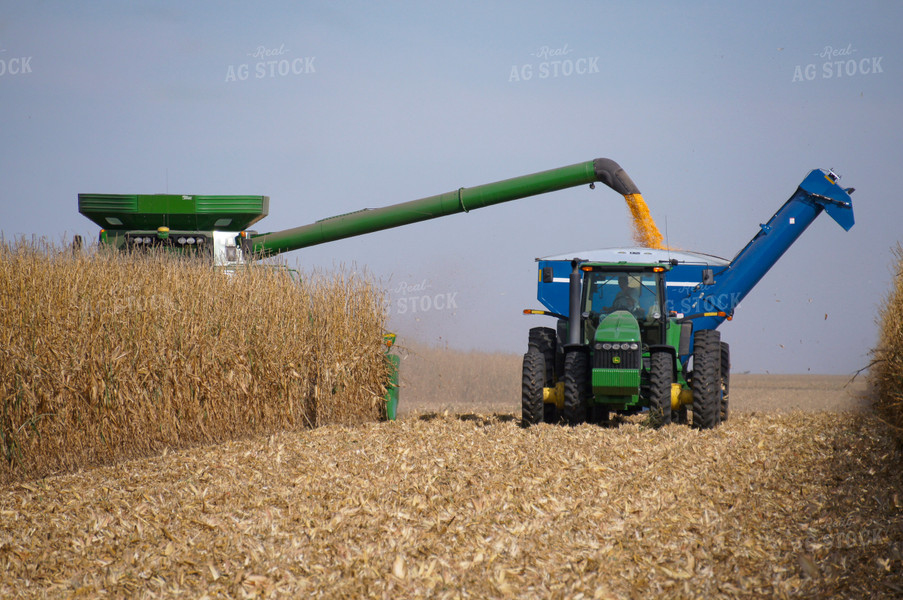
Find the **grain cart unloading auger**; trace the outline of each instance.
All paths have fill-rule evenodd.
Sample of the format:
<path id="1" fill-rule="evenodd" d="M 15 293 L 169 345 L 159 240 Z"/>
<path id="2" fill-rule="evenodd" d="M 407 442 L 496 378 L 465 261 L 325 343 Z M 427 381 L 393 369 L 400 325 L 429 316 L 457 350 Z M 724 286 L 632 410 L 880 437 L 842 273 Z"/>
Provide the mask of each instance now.
<path id="1" fill-rule="evenodd" d="M 268 196 L 240 196 L 79 194 L 79 211 L 101 227 L 100 243 L 119 249 L 141 250 L 159 247 L 209 257 L 215 266 L 231 268 L 262 257 L 471 210 L 585 184 L 604 183 L 632 202 L 641 197 L 636 187 L 620 166 L 609 158 L 594 160 L 384 207 L 330 217 L 305 226 L 261 234 L 246 229 L 268 214 Z M 559 317 L 559 329 L 535 328 L 531 333 L 529 346 L 543 357 L 542 374 L 524 385 L 524 419 L 528 424 L 554 415 L 545 405 L 559 407 L 572 423 L 582 420 L 591 406 L 621 407 L 648 406 L 648 368 L 641 368 L 636 388 L 619 383 L 617 401 L 612 405 L 610 395 L 596 395 L 595 369 L 584 368 L 586 379 L 580 386 L 562 386 L 569 375 L 575 381 L 576 368 L 564 369 L 565 362 L 581 361 L 566 355 L 578 353 L 589 361 L 595 350 L 589 337 L 580 337 L 579 330 L 594 323 L 595 312 L 582 317 L 580 285 L 593 278 L 581 276 L 605 265 L 591 263 L 591 253 L 580 253 L 586 260 L 551 258 L 540 262 L 539 298 L 550 311 L 534 311 Z M 734 306 L 823 208 L 848 229 L 853 223 L 850 197 L 829 178 L 830 185 L 812 186 L 797 202 L 792 198 L 771 221 L 785 212 L 799 224 L 789 232 L 775 223 L 764 226 L 760 236 L 774 230 L 779 233 L 757 244 L 758 235 L 733 262 L 714 263 L 720 280 L 711 284 L 691 278 L 686 281 L 692 290 L 674 306 L 690 301 L 701 312 L 716 290 L 720 293 L 741 293 Z M 676 316 L 657 317 L 661 341 L 650 346 L 672 345 L 674 358 L 672 382 L 692 381 L 684 358 L 692 353 L 692 344 L 672 331 L 670 323 Z M 659 295 L 664 293 L 664 272 L 679 272 L 679 253 L 672 253 L 667 261 L 653 255 L 647 268 L 615 267 L 620 272 L 653 273 Z M 692 331 L 685 323 L 696 323 L 697 336 L 706 337 L 700 330 L 713 330 L 723 317 L 688 315 L 679 330 Z M 563 263 L 569 267 L 565 279 L 573 282 L 564 293 L 565 303 L 561 305 L 560 272 Z M 714 269 L 696 269 L 700 262 L 686 261 L 687 273 L 709 277 Z M 637 350 L 642 341 L 643 365 L 652 338 L 636 337 Z M 688 405 L 688 394 L 679 394 L 678 406 Z M 388 398 L 397 398 L 397 389 L 390 382 Z M 533 371 L 537 370 L 536 352 L 529 353 Z M 729 312 L 720 307 L 703 313 Z M 738 263 L 744 252 L 750 259 Z M 644 322 L 643 333 L 653 331 Z M 667 300 L 672 300 L 669 286 Z"/>

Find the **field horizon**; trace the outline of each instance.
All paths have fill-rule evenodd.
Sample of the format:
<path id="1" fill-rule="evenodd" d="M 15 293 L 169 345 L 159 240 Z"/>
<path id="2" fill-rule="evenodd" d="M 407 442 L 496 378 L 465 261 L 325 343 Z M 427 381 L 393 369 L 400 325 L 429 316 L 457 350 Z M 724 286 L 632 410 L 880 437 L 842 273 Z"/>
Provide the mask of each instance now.
<path id="1" fill-rule="evenodd" d="M 460 350 L 401 340 L 395 350 L 401 355 L 399 414 L 403 415 L 422 410 L 477 410 L 506 411 L 520 416 L 521 372 L 522 355 L 510 353 L 492 353 Z M 869 375 L 760 374 L 756 373 L 731 373 L 731 409 L 739 411 L 774 410 L 831 411 L 856 411 L 871 410 Z M 783 393 L 792 390 L 791 396 Z"/>

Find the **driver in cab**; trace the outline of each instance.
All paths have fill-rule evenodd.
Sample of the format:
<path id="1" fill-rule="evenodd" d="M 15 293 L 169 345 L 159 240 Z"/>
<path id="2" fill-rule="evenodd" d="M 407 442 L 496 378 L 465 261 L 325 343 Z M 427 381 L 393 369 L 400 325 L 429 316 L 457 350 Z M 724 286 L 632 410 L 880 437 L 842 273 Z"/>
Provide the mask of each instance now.
<path id="1" fill-rule="evenodd" d="M 621 310 L 634 311 L 639 307 L 638 298 L 639 288 L 629 286 L 629 279 L 627 275 L 620 275 L 618 279 L 618 283 L 620 289 L 611 306 L 611 310 Z"/>

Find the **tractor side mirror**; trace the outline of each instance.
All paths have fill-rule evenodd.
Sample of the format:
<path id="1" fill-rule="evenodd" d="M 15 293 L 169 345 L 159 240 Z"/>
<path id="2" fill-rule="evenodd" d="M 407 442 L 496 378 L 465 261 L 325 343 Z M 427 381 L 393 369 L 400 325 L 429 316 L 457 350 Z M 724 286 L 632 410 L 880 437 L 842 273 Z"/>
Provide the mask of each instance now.
<path id="1" fill-rule="evenodd" d="M 554 278 L 553 267 L 542 267 L 541 277 L 542 283 L 553 283 Z"/>
<path id="2" fill-rule="evenodd" d="M 702 274 L 702 285 L 712 285 L 715 283 L 714 272 L 712 269 L 703 269 Z"/>

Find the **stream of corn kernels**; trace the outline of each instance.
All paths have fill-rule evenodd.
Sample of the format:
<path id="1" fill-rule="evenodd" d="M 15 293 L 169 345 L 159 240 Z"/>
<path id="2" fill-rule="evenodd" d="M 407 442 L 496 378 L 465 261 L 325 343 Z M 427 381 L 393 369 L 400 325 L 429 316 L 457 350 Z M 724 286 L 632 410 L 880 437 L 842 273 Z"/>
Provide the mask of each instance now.
<path id="1" fill-rule="evenodd" d="M 624 196 L 633 218 L 633 233 L 634 241 L 641 246 L 658 249 L 663 249 L 663 238 L 650 214 L 648 207 L 641 195 L 642 194 L 632 194 Z"/>

